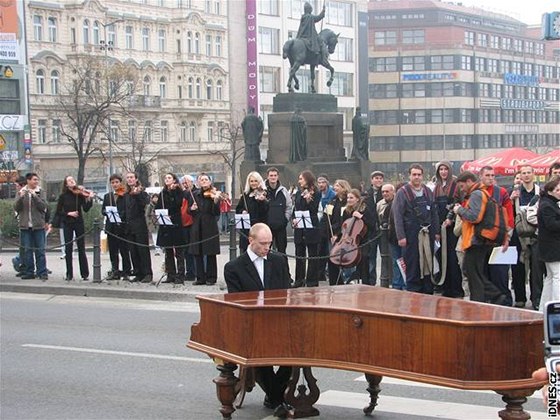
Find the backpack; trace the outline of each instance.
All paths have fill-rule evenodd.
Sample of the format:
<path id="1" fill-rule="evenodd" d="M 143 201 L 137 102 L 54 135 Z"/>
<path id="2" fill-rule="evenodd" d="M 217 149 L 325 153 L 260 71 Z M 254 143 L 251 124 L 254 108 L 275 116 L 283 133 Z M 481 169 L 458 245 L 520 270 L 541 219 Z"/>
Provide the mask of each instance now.
<path id="1" fill-rule="evenodd" d="M 477 224 L 475 226 L 474 233 L 476 237 L 486 244 L 498 245 L 502 245 L 508 233 L 508 227 L 506 222 L 507 216 L 505 208 L 499 204 L 497 200 L 488 194 L 484 189 L 480 191 L 487 196 L 487 201 L 486 206 L 482 220 Z M 498 191 L 499 195 L 499 189 L 494 187 L 494 192 Z"/>
<path id="2" fill-rule="evenodd" d="M 517 212 L 515 216 L 515 230 L 520 238 L 536 238 L 538 224 L 536 214 L 537 216 L 539 194 L 540 190 L 538 185 L 535 185 L 535 194 L 528 206 L 522 207 L 519 206 L 519 199 L 516 200 L 516 204 Z"/>

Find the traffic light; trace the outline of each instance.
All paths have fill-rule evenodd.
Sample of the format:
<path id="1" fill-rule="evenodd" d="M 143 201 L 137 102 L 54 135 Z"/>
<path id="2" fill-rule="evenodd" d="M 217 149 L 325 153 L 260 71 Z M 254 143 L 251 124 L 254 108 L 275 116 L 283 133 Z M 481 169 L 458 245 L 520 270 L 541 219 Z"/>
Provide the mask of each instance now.
<path id="1" fill-rule="evenodd" d="M 543 39 L 548 40 L 560 40 L 560 12 L 552 12 L 543 14 L 542 19 L 542 31 Z"/>

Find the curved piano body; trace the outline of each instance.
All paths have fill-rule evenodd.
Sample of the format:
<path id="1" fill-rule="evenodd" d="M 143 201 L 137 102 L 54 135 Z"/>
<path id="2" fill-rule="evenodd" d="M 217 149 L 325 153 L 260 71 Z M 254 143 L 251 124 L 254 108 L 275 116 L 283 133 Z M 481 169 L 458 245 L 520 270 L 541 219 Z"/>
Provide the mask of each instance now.
<path id="1" fill-rule="evenodd" d="M 233 364 L 245 367 L 275 365 L 310 367 L 316 366 L 365 372 L 372 389 L 378 384 L 382 375 L 469 390 L 494 390 L 504 395 L 504 400 L 516 410 L 522 409 L 523 398 L 544 385 L 531 379 L 531 373 L 543 364 L 543 316 L 537 312 L 361 285 L 292 289 L 205 296 L 199 296 L 201 315 L 200 323 L 192 325 L 189 347 L 224 361 L 221 367 Z M 504 420 L 508 418 L 507 408 L 499 414 Z"/>

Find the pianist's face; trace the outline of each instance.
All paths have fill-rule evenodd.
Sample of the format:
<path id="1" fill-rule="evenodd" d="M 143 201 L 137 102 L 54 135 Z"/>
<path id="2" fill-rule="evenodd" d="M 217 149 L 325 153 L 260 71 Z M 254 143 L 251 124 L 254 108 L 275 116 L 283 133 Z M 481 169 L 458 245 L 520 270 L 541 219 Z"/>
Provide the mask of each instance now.
<path id="1" fill-rule="evenodd" d="M 261 257 L 267 256 L 270 250 L 272 243 L 272 235 L 270 229 L 267 228 L 258 230 L 253 237 L 249 236 L 249 245 L 252 251 L 257 255 Z"/>

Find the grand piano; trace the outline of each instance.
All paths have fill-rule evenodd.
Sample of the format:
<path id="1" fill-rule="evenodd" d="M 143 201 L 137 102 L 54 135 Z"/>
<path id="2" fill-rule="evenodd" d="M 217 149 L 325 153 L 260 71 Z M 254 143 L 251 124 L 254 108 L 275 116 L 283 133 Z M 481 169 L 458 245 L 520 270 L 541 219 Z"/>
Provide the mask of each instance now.
<path id="1" fill-rule="evenodd" d="M 192 325 L 188 347 L 205 353 L 215 360 L 220 374 L 215 380 L 222 418 L 229 419 L 235 410 L 234 401 L 244 389 L 251 367 L 273 365 L 293 366 L 292 376 L 284 398 L 294 409 L 290 414 L 294 417 L 312 416 L 320 413 L 313 405 L 319 397 L 319 389 L 310 367 L 334 368 L 366 373 L 371 402 L 363 412 L 369 415 L 376 405 L 382 377 L 387 376 L 466 390 L 492 390 L 500 394 L 507 406 L 497 414 L 504 420 L 529 419 L 530 415 L 522 409 L 527 397 L 545 384 L 531 379 L 531 373 L 543 365 L 543 316 L 538 312 L 361 285 L 341 286 L 279 290 L 198 296 L 201 312 L 200 322 Z M 300 372 L 310 390 L 301 389 Z M 234 373 L 241 366 L 241 381 Z"/>

